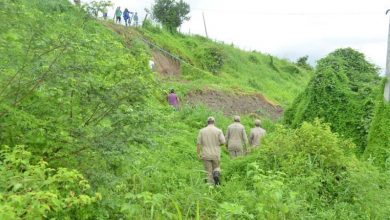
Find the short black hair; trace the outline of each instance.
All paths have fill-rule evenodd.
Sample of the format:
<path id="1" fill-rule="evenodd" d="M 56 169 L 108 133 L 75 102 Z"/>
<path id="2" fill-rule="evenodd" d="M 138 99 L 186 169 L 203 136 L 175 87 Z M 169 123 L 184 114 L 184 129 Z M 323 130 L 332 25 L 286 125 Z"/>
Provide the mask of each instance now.
<path id="1" fill-rule="evenodd" d="M 172 88 L 170 92 L 173 93 L 176 91 L 173 89 Z"/>

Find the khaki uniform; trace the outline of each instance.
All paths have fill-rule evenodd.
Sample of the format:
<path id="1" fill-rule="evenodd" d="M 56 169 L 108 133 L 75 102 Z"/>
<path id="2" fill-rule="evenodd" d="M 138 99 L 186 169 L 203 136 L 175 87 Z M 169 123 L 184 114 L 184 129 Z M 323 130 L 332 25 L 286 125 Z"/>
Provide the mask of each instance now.
<path id="1" fill-rule="evenodd" d="M 231 157 L 234 158 L 238 156 L 242 156 L 243 154 L 243 149 L 244 145 L 248 142 L 246 132 L 244 127 L 241 123 L 235 122 L 234 123 L 228 126 L 226 137 L 229 152 Z"/>
<path id="2" fill-rule="evenodd" d="M 263 128 L 259 127 L 256 127 L 251 129 L 249 140 L 250 145 L 254 148 L 260 146 L 261 144 L 261 139 L 266 133 L 266 132 Z"/>
<path id="3" fill-rule="evenodd" d="M 220 145 L 225 144 L 225 138 L 222 131 L 213 125 L 208 125 L 208 126 L 200 130 L 197 140 L 197 144 L 202 146 L 201 156 L 204 162 L 204 166 L 207 173 L 207 178 L 209 183 L 214 184 L 213 174 L 212 176 L 213 171 L 220 171 L 220 159 L 221 149 Z"/>

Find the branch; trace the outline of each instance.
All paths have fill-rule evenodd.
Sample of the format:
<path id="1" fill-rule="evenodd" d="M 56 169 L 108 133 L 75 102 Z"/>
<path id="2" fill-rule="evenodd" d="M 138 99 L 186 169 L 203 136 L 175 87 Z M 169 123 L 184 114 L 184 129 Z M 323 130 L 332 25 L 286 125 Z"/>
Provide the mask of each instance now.
<path id="1" fill-rule="evenodd" d="M 31 88 L 19 99 L 14 102 L 13 107 L 15 107 L 19 106 L 24 99 L 30 96 L 37 87 L 42 84 L 42 83 L 46 78 L 54 65 L 67 48 L 66 46 L 54 60 L 53 58 L 53 60 L 49 66 L 48 70 L 43 73 L 40 79 L 38 79 L 35 83 L 32 88 Z M 0 112 L 0 117 L 4 116 L 5 113 L 6 115 L 6 111 L 5 111 L 1 113 Z"/>

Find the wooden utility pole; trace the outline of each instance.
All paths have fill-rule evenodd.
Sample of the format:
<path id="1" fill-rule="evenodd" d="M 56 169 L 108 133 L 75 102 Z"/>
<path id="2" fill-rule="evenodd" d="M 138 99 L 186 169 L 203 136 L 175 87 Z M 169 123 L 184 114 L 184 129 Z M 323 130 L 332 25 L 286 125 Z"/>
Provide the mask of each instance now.
<path id="1" fill-rule="evenodd" d="M 384 98 L 388 103 L 390 100 L 390 19 L 389 22 L 388 38 L 387 51 L 387 56 L 386 67 L 385 74 L 388 80 L 385 86 L 384 93 Z M 389 8 L 386 12 L 386 16 L 390 10 Z"/>
<path id="2" fill-rule="evenodd" d="M 208 36 L 206 24 L 204 13 L 205 12 L 202 12 L 204 27 L 206 36 L 208 39 Z"/>

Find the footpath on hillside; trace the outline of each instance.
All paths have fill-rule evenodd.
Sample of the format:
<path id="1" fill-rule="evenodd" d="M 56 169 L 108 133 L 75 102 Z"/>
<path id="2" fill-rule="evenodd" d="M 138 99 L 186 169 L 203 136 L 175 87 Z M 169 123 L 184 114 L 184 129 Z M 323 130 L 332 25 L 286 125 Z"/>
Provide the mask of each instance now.
<path id="1" fill-rule="evenodd" d="M 283 114 L 283 108 L 279 105 L 273 103 L 260 93 L 256 93 L 248 94 L 240 92 L 228 92 L 204 88 L 202 91 L 196 90 L 188 92 L 185 96 L 183 102 L 188 105 L 204 105 L 208 108 L 214 111 L 220 111 L 227 115 L 243 114 L 256 115 L 274 120 L 281 118 Z M 165 49 L 144 38 L 141 34 L 132 29 L 127 28 L 123 26 L 109 23 L 105 23 L 106 26 L 115 32 L 124 37 L 126 45 L 134 39 L 138 38 L 148 45 L 151 49 L 151 58 L 154 64 L 153 70 L 161 76 L 164 82 L 175 81 L 182 83 L 191 83 L 182 79 L 181 78 L 181 65 L 185 64 L 197 70 L 201 70 L 199 68 L 186 62 L 178 57 L 180 57 L 169 52 Z"/>

